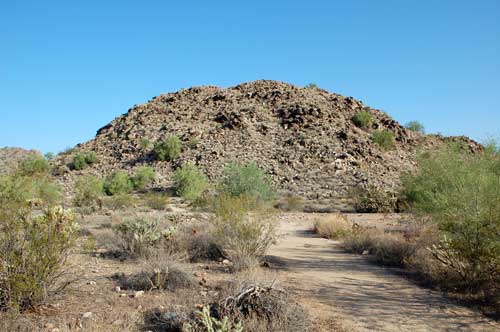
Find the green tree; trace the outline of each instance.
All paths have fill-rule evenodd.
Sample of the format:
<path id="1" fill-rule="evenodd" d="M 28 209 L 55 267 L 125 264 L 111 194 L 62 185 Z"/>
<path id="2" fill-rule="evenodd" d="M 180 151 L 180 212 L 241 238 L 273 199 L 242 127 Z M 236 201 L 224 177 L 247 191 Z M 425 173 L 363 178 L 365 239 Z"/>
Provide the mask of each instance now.
<path id="1" fill-rule="evenodd" d="M 198 199 L 206 188 L 207 188 L 208 182 L 204 173 L 200 170 L 193 164 L 186 164 L 177 169 L 174 174 L 175 188 L 177 195 L 178 195 L 190 201 L 194 201 Z"/>
<path id="2" fill-rule="evenodd" d="M 182 141 L 176 136 L 174 135 L 169 137 L 163 141 L 157 142 L 154 146 L 153 151 L 155 156 L 157 160 L 164 161 L 171 161 L 176 159 L 180 156 L 182 148 Z"/>

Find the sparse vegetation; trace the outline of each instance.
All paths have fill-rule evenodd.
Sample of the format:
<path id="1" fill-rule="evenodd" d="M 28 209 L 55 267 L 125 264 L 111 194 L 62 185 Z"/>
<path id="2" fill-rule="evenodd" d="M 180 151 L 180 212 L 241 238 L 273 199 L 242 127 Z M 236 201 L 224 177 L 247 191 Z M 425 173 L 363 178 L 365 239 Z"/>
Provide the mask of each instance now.
<path id="1" fill-rule="evenodd" d="M 160 226 L 159 221 L 139 218 L 140 219 L 133 219 L 127 220 L 118 225 L 115 229 L 122 240 L 124 250 L 132 256 L 137 257 L 146 257 L 150 254 L 152 249 L 159 246 L 162 242 L 170 240 L 176 230 L 174 226 L 166 229 L 161 229 Z"/>
<path id="2" fill-rule="evenodd" d="M 258 204 L 268 204 L 274 199 L 275 195 L 270 180 L 265 174 L 263 170 L 259 168 L 255 162 L 251 162 L 243 165 L 235 163 L 230 163 L 225 167 L 222 179 L 219 185 L 219 191 L 227 195 L 234 197 L 238 197 L 245 196 L 244 200 L 247 202 L 253 202 L 253 205 Z"/>
<path id="3" fill-rule="evenodd" d="M 190 201 L 194 201 L 198 199 L 207 187 L 208 183 L 206 177 L 202 171 L 198 169 L 195 165 L 191 164 L 185 164 L 180 168 L 176 170 L 174 174 L 175 188 L 177 195 L 178 195 Z"/>
<path id="4" fill-rule="evenodd" d="M 408 129 L 415 132 L 425 133 L 425 129 L 422 123 L 421 123 L 417 121 L 410 121 L 404 126 Z"/>
<path id="5" fill-rule="evenodd" d="M 155 143 L 153 150 L 155 156 L 157 160 L 164 161 L 172 161 L 176 159 L 180 156 L 182 149 L 182 142 L 177 136 L 173 135 L 160 142 Z"/>
<path id="6" fill-rule="evenodd" d="M 337 214 L 319 219 L 314 223 L 313 230 L 315 233 L 322 237 L 334 240 L 342 239 L 352 233 L 353 229 L 353 225 L 348 221 L 346 216 L 341 214 Z"/>
<path id="7" fill-rule="evenodd" d="M 117 278 L 122 288 L 140 291 L 167 290 L 173 291 L 177 289 L 186 288 L 195 288 L 198 286 L 196 280 L 191 274 L 186 272 L 179 268 L 172 266 L 149 266 L 140 273 L 129 276 L 118 275 Z"/>
<path id="8" fill-rule="evenodd" d="M 104 183 L 104 190 L 107 195 L 111 195 L 124 194 L 128 193 L 133 190 L 133 185 L 131 180 L 127 174 L 123 171 L 119 170 L 115 171 L 105 178 Z"/>
<path id="9" fill-rule="evenodd" d="M 94 152 L 90 151 L 91 152 L 78 152 L 74 154 L 72 161 L 71 167 L 75 170 L 81 170 L 89 166 L 98 162 L 98 160 L 97 156 Z"/>
<path id="10" fill-rule="evenodd" d="M 392 192 L 388 192 L 376 187 L 377 186 L 370 185 L 363 188 L 356 188 L 350 193 L 354 200 L 354 207 L 357 212 L 368 213 L 386 213 L 393 212 L 398 210 L 398 198 L 396 193 Z"/>
<path id="11" fill-rule="evenodd" d="M 138 142 L 139 148 L 144 151 L 148 150 L 148 149 L 150 145 L 150 141 L 146 138 L 140 138 Z"/>
<path id="12" fill-rule="evenodd" d="M 146 166 L 142 166 L 137 169 L 131 179 L 132 184 L 134 188 L 135 189 L 142 190 L 146 188 L 147 186 L 153 182 L 155 178 L 155 174 L 154 170 L 150 167 Z"/>
<path id="13" fill-rule="evenodd" d="M 84 175 L 86 176 L 79 177 L 74 187 L 74 205 L 81 207 L 95 207 L 96 205 L 100 205 L 100 200 L 103 193 L 103 180 L 95 176 L 89 175 Z"/>
<path id="14" fill-rule="evenodd" d="M 395 144 L 395 140 L 394 135 L 391 130 L 375 130 L 372 135 L 372 139 L 379 147 L 385 151 L 389 150 L 393 148 Z"/>
<path id="15" fill-rule="evenodd" d="M 48 173 L 50 169 L 50 166 L 47 160 L 42 156 L 38 154 L 32 154 L 19 163 L 18 170 L 17 170 L 20 175 L 25 176 L 42 176 Z"/>
<path id="16" fill-rule="evenodd" d="M 130 207 L 134 207 L 136 202 L 135 198 L 131 194 L 125 193 L 120 193 L 122 194 L 118 194 L 111 196 L 107 196 L 102 198 L 102 205 L 107 208 L 113 210 L 123 209 L 126 208 Z"/>
<path id="17" fill-rule="evenodd" d="M 372 121 L 372 117 L 370 113 L 366 111 L 359 111 L 353 116 L 352 120 L 355 125 L 360 128 L 369 128 L 369 125 L 370 127 Z"/>
<path id="18" fill-rule="evenodd" d="M 143 196 L 143 200 L 147 206 L 155 210 L 164 210 L 167 208 L 170 199 L 169 196 L 164 193 L 151 192 L 149 193 L 148 193 Z"/>
<path id="19" fill-rule="evenodd" d="M 306 85 L 305 88 L 308 89 L 318 88 L 318 86 L 314 83 L 310 83 Z"/>

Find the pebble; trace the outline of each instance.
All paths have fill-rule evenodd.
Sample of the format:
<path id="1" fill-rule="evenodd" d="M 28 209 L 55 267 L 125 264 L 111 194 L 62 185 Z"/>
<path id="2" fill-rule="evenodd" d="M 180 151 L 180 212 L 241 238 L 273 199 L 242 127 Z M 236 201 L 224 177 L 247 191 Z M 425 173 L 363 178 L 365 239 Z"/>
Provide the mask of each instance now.
<path id="1" fill-rule="evenodd" d="M 92 317 L 93 313 L 91 312 L 86 312 L 82 315 L 82 319 L 90 319 Z"/>
<path id="2" fill-rule="evenodd" d="M 114 290 L 116 291 L 114 292 L 120 292 L 121 290 L 122 289 L 118 286 L 116 286 Z"/>
<path id="3" fill-rule="evenodd" d="M 134 298 L 138 298 L 144 296 L 144 293 L 146 292 L 142 291 L 137 291 L 136 293 L 135 291 Z"/>

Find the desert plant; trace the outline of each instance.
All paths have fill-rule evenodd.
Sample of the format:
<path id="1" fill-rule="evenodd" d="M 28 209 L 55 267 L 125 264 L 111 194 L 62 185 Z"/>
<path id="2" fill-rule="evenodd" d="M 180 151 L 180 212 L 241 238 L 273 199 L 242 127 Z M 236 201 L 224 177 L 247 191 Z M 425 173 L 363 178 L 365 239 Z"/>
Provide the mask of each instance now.
<path id="1" fill-rule="evenodd" d="M 146 205 L 152 209 L 159 210 L 164 210 L 167 208 L 170 199 L 169 196 L 164 193 L 158 192 L 151 192 L 144 195 L 143 200 Z"/>
<path id="2" fill-rule="evenodd" d="M 330 216 L 319 219 L 314 223 L 313 230 L 315 233 L 322 237 L 334 240 L 338 240 L 344 238 L 352 233 L 353 228 L 353 224 L 349 222 L 346 216 L 342 214 L 335 214 Z"/>
<path id="3" fill-rule="evenodd" d="M 277 222 L 272 217 L 269 211 L 263 210 L 249 212 L 253 202 L 252 198 L 248 198 L 245 196 L 235 197 L 228 195 L 220 195 L 215 199 L 214 206 L 215 217 L 214 222 L 214 236 L 217 242 L 225 251 L 233 262 L 235 269 L 243 269 L 247 267 L 248 263 L 253 263 L 260 259 L 266 252 L 270 246 L 276 239 Z"/>
<path id="4" fill-rule="evenodd" d="M 145 151 L 149 148 L 150 144 L 150 141 L 146 138 L 140 138 L 138 142 L 139 148 L 144 151 Z"/>
<path id="5" fill-rule="evenodd" d="M 92 207 L 96 204 L 100 204 L 100 199 L 103 193 L 103 181 L 99 178 L 95 176 L 89 175 L 84 175 L 86 176 L 79 177 L 75 184 L 74 189 L 75 194 L 73 202 L 75 206 L 84 207 Z"/>
<path id="6" fill-rule="evenodd" d="M 311 89 L 319 87 L 314 83 L 310 83 L 305 86 L 306 89 Z"/>
<path id="7" fill-rule="evenodd" d="M 373 132 L 372 137 L 373 142 L 375 143 L 381 148 L 385 151 L 389 150 L 393 148 L 395 144 L 395 140 L 393 132 L 389 130 L 377 130 Z"/>
<path id="8" fill-rule="evenodd" d="M 38 154 L 31 154 L 19 163 L 17 171 L 20 175 L 25 176 L 42 176 L 48 173 L 50 166 L 47 160 L 42 156 Z"/>
<path id="9" fill-rule="evenodd" d="M 44 154 L 44 158 L 48 161 L 51 161 L 53 158 L 54 160 L 55 154 L 52 152 L 48 152 Z"/>
<path id="10" fill-rule="evenodd" d="M 274 199 L 275 193 L 272 188 L 271 182 L 262 169 L 259 168 L 255 162 L 252 162 L 242 165 L 235 163 L 231 163 L 226 166 L 224 170 L 223 175 L 218 188 L 221 193 L 235 197 L 245 196 L 247 202 L 251 200 L 258 204 L 268 204 Z"/>
<path id="11" fill-rule="evenodd" d="M 180 156 L 182 148 L 182 142 L 177 136 L 173 135 L 167 138 L 163 141 L 158 141 L 160 142 L 155 143 L 153 150 L 155 156 L 157 160 L 164 161 L 171 161 L 176 159 Z"/>
<path id="12" fill-rule="evenodd" d="M 107 196 L 102 198 L 102 205 L 107 208 L 113 210 L 123 209 L 128 207 L 135 206 L 136 201 L 134 197 L 130 194 L 126 193 L 120 193 L 122 194 L 118 194 L 111 196 Z"/>
<path id="13" fill-rule="evenodd" d="M 412 131 L 417 132 L 423 133 L 425 132 L 425 128 L 424 128 L 423 124 L 418 121 L 410 121 L 404 126 L 408 129 Z"/>
<path id="14" fill-rule="evenodd" d="M 128 193 L 132 190 L 133 186 L 132 182 L 128 175 L 123 171 L 119 170 L 115 171 L 105 178 L 103 187 L 106 194 L 110 195 L 114 195 Z"/>
<path id="15" fill-rule="evenodd" d="M 199 146 L 201 142 L 199 138 L 195 137 L 194 137 L 190 139 L 189 143 L 189 147 L 193 149 L 195 149 Z"/>
<path id="16" fill-rule="evenodd" d="M 196 288 L 198 285 L 197 280 L 193 277 L 192 273 L 189 273 L 175 266 L 155 266 L 160 264 L 155 264 L 145 268 L 139 273 L 128 276 L 121 275 L 117 275 L 117 278 L 122 288 L 127 289 L 148 291 L 157 290 L 168 290 L 173 291 L 182 288 Z"/>
<path id="17" fill-rule="evenodd" d="M 194 201 L 199 198 L 208 185 L 206 177 L 202 171 L 198 169 L 195 165 L 191 164 L 186 164 L 177 169 L 174 174 L 174 178 L 176 194 L 190 201 Z"/>
<path id="18" fill-rule="evenodd" d="M 134 188 L 135 189 L 143 190 L 144 188 L 154 181 L 155 177 L 155 173 L 153 169 L 150 167 L 146 166 L 142 166 L 137 169 L 131 179 L 132 184 Z"/>
<path id="19" fill-rule="evenodd" d="M 24 310 L 32 307 L 46 300 L 48 296 L 63 289 L 67 284 L 60 281 L 64 274 L 65 265 L 67 256 L 74 244 L 77 226 L 73 214 L 58 207 L 48 207 L 43 209 L 42 213 L 33 213 L 34 208 L 30 201 L 23 198 L 31 196 L 31 188 L 22 186 L 17 188 L 18 191 L 27 190 L 27 192 L 18 192 L 12 195 L 4 191 L 0 211 L 0 309 L 9 309 Z"/>
<path id="20" fill-rule="evenodd" d="M 136 219 L 132 220 L 127 220 L 116 226 L 115 229 L 116 233 L 120 236 L 123 242 L 123 249 L 133 256 L 148 256 L 152 248 L 161 244 L 163 241 L 170 240 L 176 230 L 173 226 L 163 230 L 160 228 L 159 221 L 143 219 Z"/>
<path id="21" fill-rule="evenodd" d="M 197 313 L 198 318 L 196 323 L 188 323 L 184 324 L 182 331 L 185 332 L 244 332 L 243 326 L 239 323 L 235 323 L 230 320 L 227 316 L 220 320 L 216 318 L 211 316 L 209 308 L 206 305 L 201 311 Z"/>
<path id="22" fill-rule="evenodd" d="M 435 259 L 457 272 L 461 277 L 465 286 L 471 290 L 498 288 L 498 280 L 500 280 L 500 204 L 500 156 L 495 150 L 487 149 L 481 153 L 473 153 L 456 145 L 448 145 L 437 151 L 421 155 L 418 161 L 419 169 L 416 173 L 403 176 L 403 197 L 415 212 L 424 216 L 430 216 L 431 223 L 435 224 L 440 235 L 440 242 L 430 249 Z"/>
<path id="23" fill-rule="evenodd" d="M 302 211 L 304 207 L 304 201 L 302 197 L 291 194 L 288 194 L 281 198 L 279 202 L 275 204 L 275 208 L 285 211 L 289 212 L 290 211 Z"/>
<path id="24" fill-rule="evenodd" d="M 352 120 L 355 125 L 360 128 L 367 128 L 371 125 L 372 119 L 372 117 L 370 113 L 366 111 L 358 111 L 352 118 Z"/>
<path id="25" fill-rule="evenodd" d="M 385 191 L 373 185 L 368 185 L 367 187 L 357 188 L 351 191 L 351 195 L 353 199 L 354 203 L 354 207 L 357 212 L 368 213 L 387 213 L 396 211 L 398 208 L 398 198 L 396 194 L 397 193 Z"/>
<path id="26" fill-rule="evenodd" d="M 75 153 L 72 160 L 71 167 L 76 170 L 81 170 L 85 168 L 90 165 L 97 163 L 98 161 L 97 155 L 93 152 L 91 151 L 89 152 L 79 152 Z"/>

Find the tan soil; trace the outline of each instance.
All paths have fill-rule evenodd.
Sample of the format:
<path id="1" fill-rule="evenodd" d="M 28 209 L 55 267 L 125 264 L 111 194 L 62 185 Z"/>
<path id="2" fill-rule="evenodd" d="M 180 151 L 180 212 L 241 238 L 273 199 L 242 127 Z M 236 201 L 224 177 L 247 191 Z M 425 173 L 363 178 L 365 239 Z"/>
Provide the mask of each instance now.
<path id="1" fill-rule="evenodd" d="M 281 228 L 284 237 L 272 248 L 270 254 L 276 257 L 286 271 L 284 276 L 290 287 L 303 296 L 322 305 L 325 315 L 340 317 L 352 325 L 353 331 L 422 332 L 445 331 L 449 332 L 482 331 L 500 331 L 500 324 L 471 309 L 456 304 L 447 299 L 442 293 L 426 288 L 422 288 L 394 273 L 394 269 L 385 268 L 371 264 L 364 257 L 347 253 L 338 247 L 338 242 L 320 238 L 310 233 L 311 221 L 317 216 L 310 214 L 287 214 Z M 350 218 L 361 224 L 367 218 L 362 215 L 356 215 Z M 376 216 L 371 215 L 368 221 L 373 221 Z"/>

